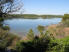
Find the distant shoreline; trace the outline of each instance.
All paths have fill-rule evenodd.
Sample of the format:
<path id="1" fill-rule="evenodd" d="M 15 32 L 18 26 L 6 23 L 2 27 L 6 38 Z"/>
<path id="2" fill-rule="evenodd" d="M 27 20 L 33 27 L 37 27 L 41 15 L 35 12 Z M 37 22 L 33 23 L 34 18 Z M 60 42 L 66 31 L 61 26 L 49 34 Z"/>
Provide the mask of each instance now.
<path id="1" fill-rule="evenodd" d="M 10 18 L 8 19 L 15 18 L 22 18 L 31 19 L 35 19 L 40 18 L 40 17 L 44 19 L 47 18 L 53 18 L 51 17 L 55 18 L 59 17 L 57 18 L 62 18 L 64 16 L 62 15 L 42 15 L 30 14 L 9 14 L 6 18 L 6 19 Z"/>

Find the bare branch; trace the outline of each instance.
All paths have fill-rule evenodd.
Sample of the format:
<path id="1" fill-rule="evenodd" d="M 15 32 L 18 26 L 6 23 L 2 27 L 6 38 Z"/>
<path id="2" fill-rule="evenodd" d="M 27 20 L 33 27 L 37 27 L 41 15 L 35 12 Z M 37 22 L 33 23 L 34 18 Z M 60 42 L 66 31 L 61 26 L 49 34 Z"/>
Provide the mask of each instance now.
<path id="1" fill-rule="evenodd" d="M 0 16 L 4 13 L 11 13 L 16 12 L 20 10 L 22 8 L 23 4 L 22 0 L 0 0 Z"/>

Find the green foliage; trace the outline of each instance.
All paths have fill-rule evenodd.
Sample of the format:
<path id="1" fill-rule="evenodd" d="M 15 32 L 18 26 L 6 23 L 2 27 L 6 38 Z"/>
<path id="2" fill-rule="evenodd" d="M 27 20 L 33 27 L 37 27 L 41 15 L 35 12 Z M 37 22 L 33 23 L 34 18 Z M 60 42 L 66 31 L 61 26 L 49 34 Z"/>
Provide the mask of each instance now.
<path id="1" fill-rule="evenodd" d="M 14 43 L 15 39 L 17 39 L 18 41 L 19 37 L 17 37 L 17 36 L 12 34 L 7 31 L 2 29 L 1 27 L 0 30 L 0 52 L 5 52 L 5 49 L 10 46 L 16 47 L 15 46 L 11 44 Z"/>
<path id="2" fill-rule="evenodd" d="M 4 26 L 2 25 L 4 24 L 0 23 L 0 27 Z"/>
<path id="3" fill-rule="evenodd" d="M 10 27 L 8 26 L 3 26 L 2 29 L 6 30 L 10 30 Z"/>
<path id="4" fill-rule="evenodd" d="M 51 34 L 50 32 L 46 31 L 45 33 L 42 34 L 42 37 L 39 37 L 39 36 L 34 36 L 34 33 L 32 29 L 30 29 L 29 33 L 27 34 L 28 41 L 19 41 L 19 42 L 18 41 L 16 46 L 16 50 L 17 52 L 69 52 L 69 37 L 66 37 L 61 39 L 57 39 L 56 38 L 54 39 L 54 37 Z M 0 48 L 1 50 L 3 49 L 3 50 L 5 50 L 5 48 L 6 48 L 11 45 L 12 41 L 14 41 L 14 40 L 16 37 L 13 35 L 11 34 L 6 35 L 7 33 L 3 31 L 3 30 L 1 31 L 2 33 L 0 34 L 0 40 L 4 40 L 0 42 Z M 5 35 L 6 35 L 6 36 Z M 5 52 L 5 51 L 4 52 Z"/>
<path id="5" fill-rule="evenodd" d="M 46 18 L 50 18 L 55 17 L 53 18 L 59 17 L 59 18 L 64 16 L 60 15 L 43 15 L 31 14 L 12 14 L 10 15 L 6 18 L 11 18 L 9 19 L 14 18 L 19 18 L 32 19 L 36 19 L 40 18 L 45 19 Z"/>
<path id="6" fill-rule="evenodd" d="M 0 21 L 3 21 L 4 20 L 1 16 L 0 19 Z"/>
<path id="7" fill-rule="evenodd" d="M 0 27 L 4 26 L 3 25 L 2 23 L 4 19 L 1 17 L 0 18 Z"/>
<path id="8" fill-rule="evenodd" d="M 6 48 L 6 47 L 10 45 L 13 40 L 14 36 L 9 35 L 11 36 L 8 35 L 2 39 L 0 39 L 1 40 L 2 40 L 0 43 L 0 47 Z"/>
<path id="9" fill-rule="evenodd" d="M 48 45 L 45 43 L 50 43 L 47 41 L 48 42 L 43 42 L 43 40 L 38 38 L 39 39 L 35 39 L 27 42 L 20 42 L 20 45 L 16 47 L 19 48 L 17 50 L 21 52 L 41 52 L 45 51 L 45 48 L 46 50 Z M 20 48 L 22 49 L 19 49 Z"/>
<path id="10" fill-rule="evenodd" d="M 16 18 L 20 18 L 31 19 L 37 19 L 39 16 L 35 14 L 17 14 L 19 15 L 15 14 L 9 15 L 10 18 L 14 18 L 12 17 Z"/>
<path id="11" fill-rule="evenodd" d="M 31 40 L 34 38 L 34 33 L 32 29 L 30 29 L 27 35 L 27 37 L 30 41 Z"/>
<path id="12" fill-rule="evenodd" d="M 64 16 L 60 15 L 40 15 L 40 17 L 44 18 L 42 19 L 49 18 L 53 18 L 51 17 L 58 18 L 56 17 L 61 18 Z"/>
<path id="13" fill-rule="evenodd" d="M 65 45 L 64 52 L 69 52 L 69 44 L 67 45 Z"/>
<path id="14" fill-rule="evenodd" d="M 64 14 L 62 21 L 63 22 L 69 20 L 69 14 Z"/>
<path id="15" fill-rule="evenodd" d="M 64 16 L 62 20 L 63 26 L 65 27 L 69 27 L 69 14 L 64 14 Z"/>
<path id="16" fill-rule="evenodd" d="M 63 19 L 64 20 L 69 19 L 69 14 L 64 14 Z"/>
<path id="17" fill-rule="evenodd" d="M 69 27 L 69 14 L 64 14 L 62 21 L 62 26 L 65 27 Z"/>
<path id="18" fill-rule="evenodd" d="M 69 37 L 67 37 L 60 39 L 56 39 L 57 43 L 58 41 L 58 46 L 55 46 L 54 49 L 55 51 L 60 52 L 69 52 Z"/>
<path id="19" fill-rule="evenodd" d="M 51 51 L 53 47 L 57 46 L 58 45 L 57 42 L 56 42 L 52 39 L 53 38 L 47 35 L 46 36 L 46 32 L 45 35 L 44 33 L 42 37 L 36 36 L 35 35 L 33 39 L 30 40 L 32 41 L 25 41 L 27 42 L 23 41 L 22 41 L 18 43 L 17 44 L 16 50 L 19 52 L 44 52 Z M 30 38 L 31 38 L 31 37 L 30 36 Z"/>
<path id="20" fill-rule="evenodd" d="M 44 26 L 39 25 L 37 28 L 40 33 L 43 34 L 44 29 L 45 30 Z"/>

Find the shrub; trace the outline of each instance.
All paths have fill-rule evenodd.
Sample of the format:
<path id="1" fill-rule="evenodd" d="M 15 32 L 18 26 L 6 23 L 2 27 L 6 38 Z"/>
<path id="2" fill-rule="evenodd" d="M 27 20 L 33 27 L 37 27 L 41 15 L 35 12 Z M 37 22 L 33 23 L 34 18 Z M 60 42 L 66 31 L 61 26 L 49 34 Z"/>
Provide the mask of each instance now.
<path id="1" fill-rule="evenodd" d="M 41 35 L 42 34 L 43 34 L 44 29 L 45 30 L 44 26 L 39 25 L 37 28 Z"/>
<path id="2" fill-rule="evenodd" d="M 2 25 L 4 24 L 0 23 L 0 27 L 4 26 Z"/>
<path id="3" fill-rule="evenodd" d="M 67 45 L 65 45 L 64 52 L 69 52 L 69 44 Z"/>
<path id="4" fill-rule="evenodd" d="M 14 49 L 16 45 L 16 42 L 19 41 L 19 37 L 10 33 L 7 31 L 0 28 L 0 52 L 6 52 L 4 51 L 8 52 L 6 50 L 6 48 L 10 47 L 10 49 Z M 14 44 L 14 42 L 15 42 L 15 43 Z"/>
<path id="5" fill-rule="evenodd" d="M 51 51 L 51 48 L 57 45 L 59 45 L 55 42 L 51 42 L 51 40 L 52 40 L 50 36 L 46 35 L 42 36 L 43 37 L 36 36 L 32 39 L 30 40 L 32 41 L 28 41 L 24 42 L 26 41 L 22 41 L 18 43 L 17 42 L 17 47 L 16 48 L 17 52 L 42 52 Z M 31 37 L 30 36 L 30 38 L 31 38 Z"/>
<path id="6" fill-rule="evenodd" d="M 0 21 L 3 21 L 4 19 L 0 17 Z"/>
<path id="7" fill-rule="evenodd" d="M 34 37 L 34 33 L 32 29 L 31 28 L 27 34 L 27 36 L 28 40 L 32 40 Z"/>
<path id="8" fill-rule="evenodd" d="M 10 27 L 8 26 L 3 26 L 2 29 L 5 30 L 10 30 Z"/>
<path id="9" fill-rule="evenodd" d="M 68 19 L 69 21 L 69 14 L 64 14 L 62 21 L 64 21 Z"/>

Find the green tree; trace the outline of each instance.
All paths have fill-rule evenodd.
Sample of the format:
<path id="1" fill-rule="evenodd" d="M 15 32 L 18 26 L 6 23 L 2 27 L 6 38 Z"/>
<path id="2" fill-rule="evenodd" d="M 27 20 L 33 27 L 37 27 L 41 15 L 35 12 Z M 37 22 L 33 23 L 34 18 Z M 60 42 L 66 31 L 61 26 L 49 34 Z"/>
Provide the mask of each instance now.
<path id="1" fill-rule="evenodd" d="M 39 25 L 37 28 L 41 35 L 42 35 L 44 30 L 45 30 L 44 27 L 44 26 Z"/>
<path id="2" fill-rule="evenodd" d="M 27 35 L 27 37 L 30 41 L 31 40 L 34 38 L 34 33 L 32 29 L 30 29 Z"/>

